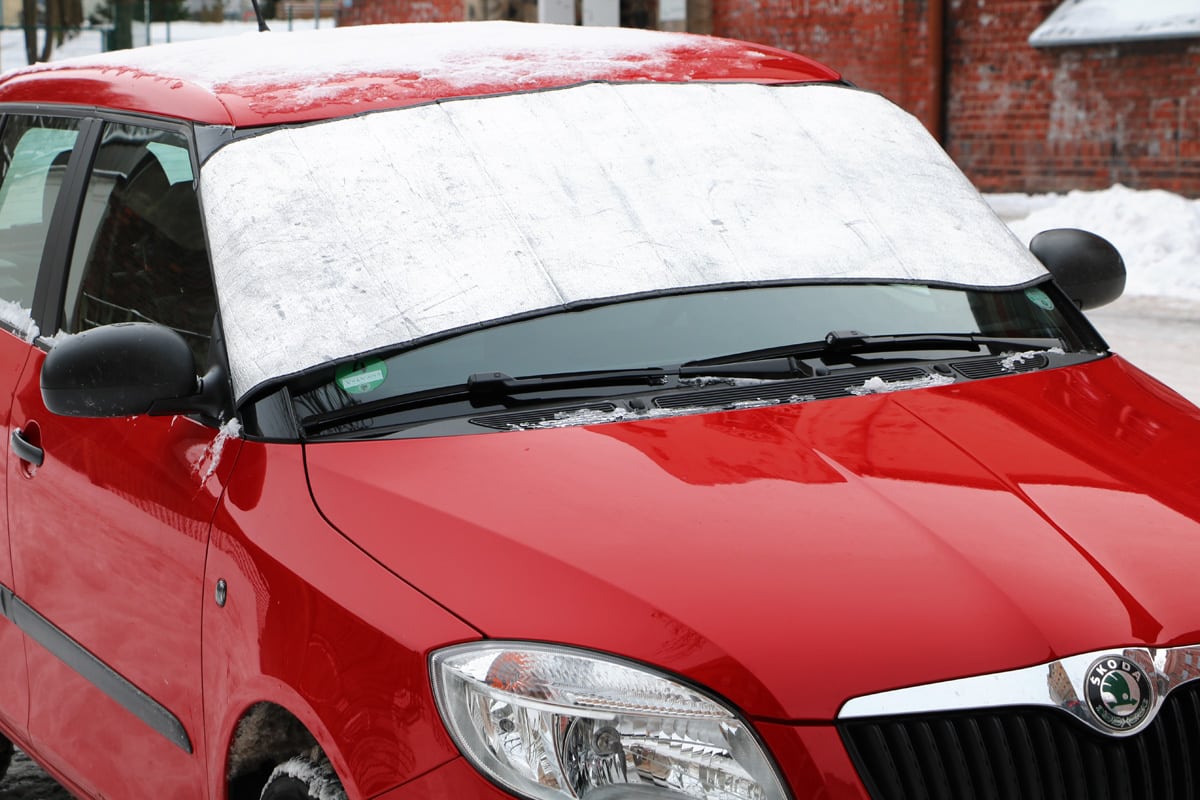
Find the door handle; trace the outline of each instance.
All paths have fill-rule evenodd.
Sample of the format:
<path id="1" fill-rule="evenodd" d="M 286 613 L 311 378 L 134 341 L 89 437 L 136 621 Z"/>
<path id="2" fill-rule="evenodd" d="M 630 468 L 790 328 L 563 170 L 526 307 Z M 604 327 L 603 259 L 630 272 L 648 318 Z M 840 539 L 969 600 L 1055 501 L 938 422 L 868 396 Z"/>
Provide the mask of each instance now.
<path id="1" fill-rule="evenodd" d="M 11 446 L 14 453 L 22 460 L 30 463 L 38 467 L 42 466 L 44 459 L 44 451 L 39 447 L 31 443 L 25 439 L 20 429 L 14 429 L 11 435 Z"/>

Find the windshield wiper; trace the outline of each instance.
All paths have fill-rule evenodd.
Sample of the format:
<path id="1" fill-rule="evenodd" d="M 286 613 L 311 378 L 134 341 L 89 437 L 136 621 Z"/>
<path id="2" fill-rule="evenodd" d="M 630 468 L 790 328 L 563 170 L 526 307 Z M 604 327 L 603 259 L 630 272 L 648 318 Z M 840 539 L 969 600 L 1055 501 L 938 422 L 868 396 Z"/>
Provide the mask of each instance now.
<path id="1" fill-rule="evenodd" d="M 797 373 L 794 364 L 787 358 L 764 358 L 745 364 L 733 364 L 725 366 L 664 368 L 654 367 L 549 374 L 517 378 L 501 372 L 474 373 L 463 383 L 413 392 L 341 407 L 304 417 L 299 423 L 306 435 L 360 420 L 381 415 L 458 402 L 466 402 L 477 408 L 504 404 L 509 400 L 522 396 L 522 403 L 539 402 L 524 397 L 532 394 L 587 389 L 614 389 L 644 386 L 655 388 L 666 386 L 671 378 L 720 377 L 769 379 L 795 377 Z M 551 400 L 581 399 L 576 396 L 568 398 L 555 397 Z"/>
<path id="2" fill-rule="evenodd" d="M 473 373 L 464 383 L 413 392 L 333 409 L 303 418 L 300 424 L 305 433 L 309 434 L 358 420 L 385 414 L 457 402 L 468 402 L 476 408 L 499 404 L 512 397 L 543 391 L 561 391 L 590 388 L 652 386 L 664 385 L 670 373 L 662 368 L 652 368 L 568 373 L 516 378 L 500 372 Z"/>
<path id="3" fill-rule="evenodd" d="M 718 367 L 724 368 L 776 359 L 801 359 L 816 357 L 835 362 L 845 360 L 852 356 L 892 352 L 958 350 L 977 350 L 981 349 L 1018 351 L 1045 350 L 1064 347 L 1061 339 L 1050 337 L 1000 337 L 977 334 L 951 334 L 945 333 L 882 335 L 872 336 L 855 331 L 832 331 L 821 340 L 777 346 L 687 362 L 680 368 L 689 370 Z"/>

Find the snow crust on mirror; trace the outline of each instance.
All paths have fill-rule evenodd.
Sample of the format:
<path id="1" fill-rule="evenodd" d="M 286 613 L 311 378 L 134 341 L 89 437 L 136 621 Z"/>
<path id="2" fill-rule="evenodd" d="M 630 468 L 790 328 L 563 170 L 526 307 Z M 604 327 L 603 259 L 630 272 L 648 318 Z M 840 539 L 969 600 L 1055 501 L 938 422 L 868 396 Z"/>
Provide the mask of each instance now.
<path id="1" fill-rule="evenodd" d="M 1045 278 L 1045 270 L 1005 227 L 917 121 L 879 96 L 828 84 L 775 87 L 741 84 L 590 84 L 572 88 L 447 102 L 276 131 L 227 145 L 202 167 L 202 196 L 236 392 L 329 361 L 400 343 L 416 342 L 491 321 L 621 296 L 774 282 L 907 281 L 1000 289 Z"/>

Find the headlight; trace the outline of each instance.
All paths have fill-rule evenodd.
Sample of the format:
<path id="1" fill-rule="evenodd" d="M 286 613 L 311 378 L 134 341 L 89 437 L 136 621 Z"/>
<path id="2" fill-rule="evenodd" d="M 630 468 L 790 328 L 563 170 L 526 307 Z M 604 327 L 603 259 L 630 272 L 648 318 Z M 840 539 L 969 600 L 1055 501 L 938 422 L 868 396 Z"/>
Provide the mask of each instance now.
<path id="1" fill-rule="evenodd" d="M 483 642 L 451 647 L 434 653 L 431 660 L 433 686 L 440 713 L 461 751 L 476 767 L 513 792 L 539 800 L 642 798 L 717 800 L 785 800 L 786 796 L 775 769 L 747 723 L 723 704 L 682 683 L 641 666 L 601 655 L 567 648 L 533 644 Z"/>

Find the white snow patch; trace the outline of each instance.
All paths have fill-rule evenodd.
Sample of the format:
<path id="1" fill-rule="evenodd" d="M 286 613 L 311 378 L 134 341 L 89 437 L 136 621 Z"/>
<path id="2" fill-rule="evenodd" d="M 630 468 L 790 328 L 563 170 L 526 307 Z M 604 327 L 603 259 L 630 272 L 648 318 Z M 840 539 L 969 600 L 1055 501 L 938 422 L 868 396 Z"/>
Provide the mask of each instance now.
<path id="1" fill-rule="evenodd" d="M 625 28 L 580 27 L 491 21 L 487 22 L 352 26 L 322 30 L 256 32 L 106 53 L 53 62 L 51 69 L 87 67 L 127 70 L 193 83 L 210 90 L 263 91 L 279 92 L 282 87 L 295 88 L 298 105 L 307 105 L 323 96 L 321 86 L 345 85 L 348 78 L 358 75 L 392 75 L 397 82 L 426 81 L 440 83 L 449 89 L 491 84 L 535 85 L 565 77 L 580 81 L 613 73 L 613 63 L 635 59 L 639 68 L 648 73 L 666 60 L 671 48 L 731 50 L 729 41 Z M 749 51 L 748 45 L 734 45 L 738 50 Z"/>
<path id="2" fill-rule="evenodd" d="M 1200 4 L 1195 0 L 1066 0 L 1028 37 L 1029 44 L 1035 47 L 1088 44 L 1137 40 L 1193 37 L 1200 36 Z"/>
<path id="3" fill-rule="evenodd" d="M 1045 353 L 1063 354 L 1065 352 L 1061 348 L 1056 347 L 1043 350 L 1033 350 L 1014 353 L 1006 354 L 1000 364 L 1001 371 L 1014 371 L 1018 365 L 1026 361 L 1031 360 Z"/>
<path id="4" fill-rule="evenodd" d="M 317 764 L 304 757 L 296 757 L 275 768 L 271 776 L 284 775 L 297 779 L 307 787 L 310 800 L 346 800 L 346 794 L 337 781 L 327 764 Z"/>
<path id="5" fill-rule="evenodd" d="M 924 377 L 900 381 L 886 381 L 877 376 L 870 378 L 861 385 L 847 389 L 849 393 L 858 396 L 886 393 L 915 389 L 936 387 L 951 384 L 955 382 L 953 377 L 937 374 L 930 374 Z"/>
<path id="6" fill-rule="evenodd" d="M 212 441 L 204 450 L 201 456 L 195 463 L 192 471 L 193 475 L 200 475 L 202 484 L 206 482 L 215 472 L 219 466 L 223 451 L 229 439 L 240 437 L 242 429 L 240 421 L 235 418 L 223 424 Z"/>
<path id="7" fill-rule="evenodd" d="M 589 84 L 561 90 L 465 100 L 380 113 L 278 131 L 234 142 L 215 153 L 201 169 L 207 225 L 236 393 L 329 360 L 531 312 L 550 311 L 572 303 L 690 288 L 803 280 L 897 280 L 994 287 L 1021 285 L 1045 276 L 1045 270 L 999 221 L 919 122 L 878 95 L 823 84 L 776 87 L 740 84 Z M 539 147 L 512 147 L 512 141 L 539 142 Z"/>
<path id="8" fill-rule="evenodd" d="M 991 195 L 984 197 L 1004 219 L 1021 241 L 1028 243 L 1037 233 L 1051 228 L 1074 227 L 1091 231 L 1110 240 L 1123 256 L 1127 269 L 1126 295 L 1161 296 L 1200 302 L 1200 200 L 1191 200 L 1163 190 L 1134 190 L 1118 184 L 1103 191 L 1072 191 L 1066 194 L 1025 195 L 1017 194 Z"/>
<path id="9" fill-rule="evenodd" d="M 674 408 L 661 408 L 633 411 L 622 408 L 616 408 L 610 411 L 591 409 L 558 412 L 550 419 L 510 426 L 512 430 L 526 430 L 549 429 L 620 422 L 640 421 L 735 410 L 745 410 L 816 399 L 812 396 L 804 396 L 794 395 L 786 401 L 772 399 L 739 401 L 717 406 L 694 406 Z"/>
<path id="10" fill-rule="evenodd" d="M 32 318 L 30 310 L 23 307 L 18 303 L 0 298 L 0 320 L 9 325 L 27 342 L 32 343 L 39 335 L 38 327 Z"/>
<path id="11" fill-rule="evenodd" d="M 702 388 L 714 385 L 727 385 L 735 387 L 755 386 L 774 382 L 769 379 L 740 378 L 713 376 L 704 376 L 700 377 L 682 378 L 678 381 L 680 386 L 695 388 Z"/>

